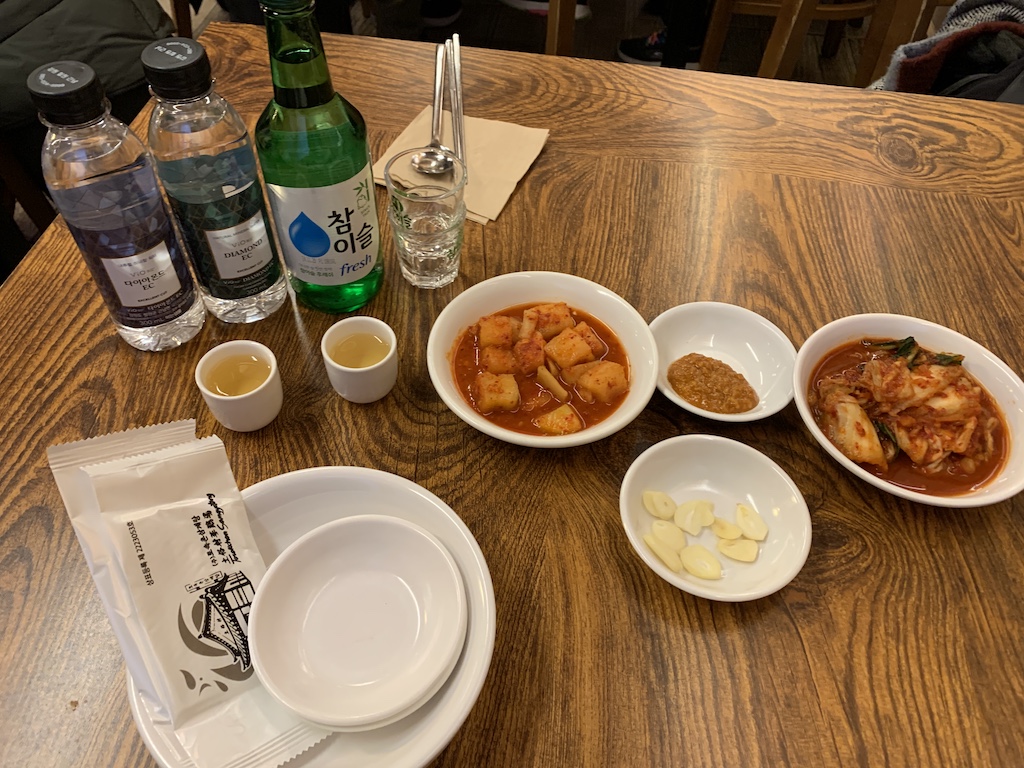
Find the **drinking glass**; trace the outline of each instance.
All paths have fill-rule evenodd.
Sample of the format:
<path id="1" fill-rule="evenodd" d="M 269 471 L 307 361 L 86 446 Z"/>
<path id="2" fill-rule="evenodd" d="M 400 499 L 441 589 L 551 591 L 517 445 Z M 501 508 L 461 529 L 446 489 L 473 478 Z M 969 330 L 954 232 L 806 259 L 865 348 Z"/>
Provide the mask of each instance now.
<path id="1" fill-rule="evenodd" d="M 457 276 L 461 257 L 466 209 L 463 197 L 467 178 L 466 166 L 455 154 L 443 148 L 431 150 L 445 156 L 447 170 L 427 173 L 419 170 L 413 159 L 428 148 L 414 148 L 395 155 L 386 165 L 384 174 L 389 196 L 388 215 L 403 275 L 414 287 L 437 288 L 453 282 Z"/>

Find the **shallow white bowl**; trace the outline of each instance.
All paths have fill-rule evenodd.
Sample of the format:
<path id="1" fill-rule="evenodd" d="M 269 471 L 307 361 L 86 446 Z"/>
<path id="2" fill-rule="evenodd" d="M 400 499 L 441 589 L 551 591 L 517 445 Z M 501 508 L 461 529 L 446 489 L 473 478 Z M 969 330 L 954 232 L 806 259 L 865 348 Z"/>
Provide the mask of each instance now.
<path id="1" fill-rule="evenodd" d="M 298 539 L 273 562 L 256 590 L 249 620 L 249 640 L 254 669 L 264 686 L 279 701 L 301 717 L 329 728 L 350 730 L 387 724 L 399 713 L 410 714 L 415 703 L 425 703 L 440 678 L 450 673 L 463 646 L 467 623 L 466 595 L 461 575 L 451 555 L 433 535 L 412 522 L 385 515 L 357 515 L 326 524 Z"/>
<path id="2" fill-rule="evenodd" d="M 858 477 L 884 491 L 905 499 L 934 506 L 958 508 L 976 507 L 994 504 L 1014 496 L 1024 488 L 1024 447 L 1020 444 L 1024 436 L 1024 382 L 1006 363 L 972 339 L 935 323 L 907 316 L 880 313 L 848 316 L 832 322 L 815 331 L 800 348 L 794 372 L 794 385 L 798 410 L 807 428 L 822 447 L 839 463 Z M 900 487 L 877 477 L 843 455 L 815 423 L 807 398 L 811 375 L 820 362 L 829 352 L 846 343 L 868 337 L 901 339 L 911 335 L 926 349 L 964 355 L 964 368 L 981 383 L 998 404 L 1005 418 L 1010 438 L 1009 455 L 1000 474 L 982 488 L 957 496 L 935 496 Z"/>
<path id="3" fill-rule="evenodd" d="M 743 307 L 720 302 L 694 302 L 677 306 L 662 313 L 650 325 L 658 347 L 659 361 L 657 388 L 670 400 L 690 412 L 715 420 L 729 422 L 746 422 L 765 418 L 783 409 L 793 398 L 792 371 L 796 354 L 795 347 L 785 334 L 767 319 Z M 759 404 L 749 411 L 737 414 L 721 414 L 702 409 L 679 396 L 668 382 L 667 371 L 671 363 L 689 353 L 697 353 L 723 361 L 743 376 L 759 396 Z"/>
<path id="4" fill-rule="evenodd" d="M 465 422 L 486 434 L 509 443 L 532 447 L 557 448 L 581 445 L 596 441 L 615 433 L 633 421 L 647 405 L 655 389 L 658 354 L 655 342 L 647 323 L 630 304 L 613 292 L 591 281 L 568 274 L 549 272 L 519 272 L 494 277 L 472 286 L 451 301 L 439 315 L 430 332 L 427 348 L 428 371 L 433 385 L 446 406 Z M 628 354 L 631 375 L 630 390 L 621 405 L 605 420 L 574 434 L 559 436 L 536 436 L 523 434 L 500 427 L 475 411 L 460 394 L 453 379 L 449 355 L 456 339 L 464 329 L 484 316 L 506 308 L 530 302 L 540 303 L 563 301 L 598 318 L 615 333 Z"/>
<path id="5" fill-rule="evenodd" d="M 804 498 L 789 476 L 770 458 L 743 443 L 716 436 L 691 434 L 668 439 L 654 445 L 637 457 L 624 476 L 620 491 L 620 512 L 623 525 L 632 546 L 644 562 L 665 581 L 691 594 L 713 600 L 732 602 L 754 600 L 776 592 L 790 582 L 802 568 L 808 555 L 811 541 L 811 520 Z M 722 564 L 723 576 L 717 580 L 703 580 L 683 571 L 676 573 L 666 566 L 650 549 L 643 539 L 656 519 L 644 507 L 641 496 L 646 489 L 666 492 L 677 504 L 703 498 L 714 503 L 716 516 L 734 522 L 736 505 L 742 502 L 755 508 L 768 526 L 768 535 L 761 544 L 757 561 L 748 564 L 734 561 L 717 552 L 717 536 L 707 527 L 697 537 L 687 536 L 689 544 L 699 543 L 711 550 Z"/>

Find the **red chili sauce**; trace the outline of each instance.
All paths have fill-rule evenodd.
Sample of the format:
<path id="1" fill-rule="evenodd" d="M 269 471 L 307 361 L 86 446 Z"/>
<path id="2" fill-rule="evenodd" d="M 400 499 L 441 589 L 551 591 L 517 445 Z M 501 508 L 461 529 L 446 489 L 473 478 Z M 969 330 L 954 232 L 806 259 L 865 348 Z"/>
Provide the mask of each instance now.
<path id="1" fill-rule="evenodd" d="M 984 409 L 998 418 L 998 424 L 994 430 L 995 450 L 988 460 L 978 463 L 976 470 L 971 473 L 951 469 L 931 474 L 925 472 L 901 451 L 885 470 L 878 466 L 867 464 L 858 464 L 862 469 L 886 481 L 903 488 L 928 495 L 948 497 L 961 495 L 985 486 L 997 476 L 1006 462 L 1009 451 L 1009 438 L 1005 419 L 995 401 L 978 381 L 971 377 L 981 388 L 981 402 Z M 827 434 L 823 415 L 816 406 L 816 391 L 818 383 L 827 377 L 855 367 L 871 359 L 887 353 L 865 346 L 865 342 L 878 340 L 866 339 L 852 342 L 837 348 L 824 357 L 814 370 L 809 382 L 808 399 L 815 422 Z"/>
<path id="2" fill-rule="evenodd" d="M 520 393 L 521 402 L 517 410 L 482 413 L 474 401 L 473 385 L 477 375 L 486 369 L 479 362 L 479 348 L 474 337 L 466 328 L 455 341 L 451 358 L 452 372 L 456 385 L 465 401 L 485 418 L 503 428 L 527 435 L 549 436 L 532 423 L 540 416 L 564 405 L 551 396 L 536 380 L 536 374 L 515 374 Z M 586 322 L 604 343 L 607 351 L 597 359 L 620 363 L 631 379 L 628 357 L 622 344 L 608 326 L 589 313 L 570 307 L 572 316 L 577 323 Z M 608 403 L 597 402 L 589 403 L 582 399 L 573 386 L 561 381 L 570 394 L 569 403 L 579 415 L 585 429 L 605 420 L 618 408 L 628 395 L 628 391 Z M 543 302 L 533 302 L 502 309 L 491 314 L 506 315 L 522 320 L 524 311 Z"/>

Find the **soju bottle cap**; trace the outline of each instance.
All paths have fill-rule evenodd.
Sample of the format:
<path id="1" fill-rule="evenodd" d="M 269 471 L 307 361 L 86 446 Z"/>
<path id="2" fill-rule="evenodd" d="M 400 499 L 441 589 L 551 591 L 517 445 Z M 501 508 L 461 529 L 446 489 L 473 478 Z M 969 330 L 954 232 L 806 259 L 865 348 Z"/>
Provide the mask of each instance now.
<path id="1" fill-rule="evenodd" d="M 148 45 L 140 56 L 143 69 L 153 91 L 158 97 L 170 100 L 184 100 L 198 98 L 209 91 L 212 84 L 210 62 L 203 46 L 191 38 L 171 37 Z"/>
<path id="2" fill-rule="evenodd" d="M 27 83 L 32 101 L 45 119 L 52 124 L 69 126 L 87 123 L 103 116 L 107 109 L 104 90 L 94 70 L 86 64 L 76 61 L 57 61 L 37 67 L 29 76 Z"/>

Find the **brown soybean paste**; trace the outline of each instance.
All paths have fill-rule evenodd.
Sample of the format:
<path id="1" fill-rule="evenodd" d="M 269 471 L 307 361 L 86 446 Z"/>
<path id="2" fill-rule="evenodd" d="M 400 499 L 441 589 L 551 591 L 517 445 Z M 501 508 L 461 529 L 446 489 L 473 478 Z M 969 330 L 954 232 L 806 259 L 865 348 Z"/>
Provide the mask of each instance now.
<path id="1" fill-rule="evenodd" d="M 691 353 L 671 363 L 667 372 L 668 381 L 678 395 L 694 405 L 708 411 L 724 414 L 742 413 L 753 409 L 759 402 L 759 397 L 743 376 L 721 361 L 695 353 Z"/>

